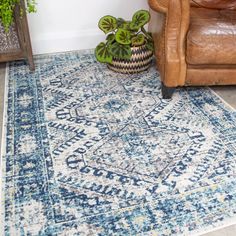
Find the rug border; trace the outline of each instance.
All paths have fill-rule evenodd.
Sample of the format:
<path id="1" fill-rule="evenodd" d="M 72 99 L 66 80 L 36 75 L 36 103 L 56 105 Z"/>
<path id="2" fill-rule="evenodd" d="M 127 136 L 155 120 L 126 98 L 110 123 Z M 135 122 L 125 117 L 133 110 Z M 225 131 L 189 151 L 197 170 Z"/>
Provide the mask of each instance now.
<path id="1" fill-rule="evenodd" d="M 231 226 L 236 225 L 236 215 L 235 217 L 228 219 L 222 221 L 215 224 L 216 225 L 211 225 L 200 230 L 193 230 L 193 231 L 186 234 L 182 234 L 185 236 L 202 236 L 203 234 L 212 233 L 216 231 L 225 229 L 226 228 Z M 232 106 L 225 100 L 216 92 L 210 87 L 207 87 L 212 94 L 216 97 L 229 109 L 233 111 L 236 111 L 236 108 L 235 108 Z"/>
<path id="2" fill-rule="evenodd" d="M 1 143 L 0 158 L 0 203 L 2 203 L 0 209 L 0 222 L 3 227 L 0 227 L 0 235 L 4 235 L 5 215 L 5 199 L 3 190 L 5 185 L 3 179 L 3 173 L 5 161 L 3 161 L 3 157 L 6 153 L 6 148 L 5 150 L 6 144 L 6 139 L 5 141 L 6 131 L 7 117 L 8 97 L 9 89 L 8 91 L 9 85 L 9 63 L 6 63 L 5 71 L 4 86 L 3 106 L 2 125 Z"/>
<path id="3" fill-rule="evenodd" d="M 4 204 L 1 204 L 0 209 L 0 222 L 3 227 L 0 227 L 0 235 L 4 235 L 5 215 L 5 211 L 4 206 L 5 204 L 5 198 L 3 194 L 4 184 L 5 186 L 3 179 L 3 171 L 1 171 L 5 169 L 4 163 L 5 164 L 3 157 L 6 153 L 5 144 L 6 144 L 6 140 L 5 140 L 7 128 L 6 126 L 7 124 L 7 111 L 8 105 L 9 83 L 9 63 L 6 63 L 5 72 L 4 91 L 3 108 L 3 112 L 2 129 L 1 140 L 0 161 L 0 203 L 4 203 Z M 210 226 L 204 227 L 204 229 L 196 230 L 195 230 L 181 234 L 181 235 L 198 236 L 208 233 L 211 233 L 218 230 L 222 230 L 227 227 L 234 225 L 236 225 L 236 217 L 232 217 L 234 218 L 227 219 Z M 220 102 L 222 102 L 226 107 L 232 111 L 236 111 L 236 108 L 233 107 L 211 88 L 207 86 L 207 88 L 213 95 L 214 96 L 218 98 Z M 72 53 L 70 52 L 59 52 L 57 53 L 47 53 L 50 55 Z M 40 54 L 39 56 L 46 55 L 44 54 Z M 92 49 L 88 49 L 84 51 L 88 51 Z M 85 50 L 81 50 L 79 51 L 83 51 Z M 37 54 L 36 57 L 38 56 Z"/>

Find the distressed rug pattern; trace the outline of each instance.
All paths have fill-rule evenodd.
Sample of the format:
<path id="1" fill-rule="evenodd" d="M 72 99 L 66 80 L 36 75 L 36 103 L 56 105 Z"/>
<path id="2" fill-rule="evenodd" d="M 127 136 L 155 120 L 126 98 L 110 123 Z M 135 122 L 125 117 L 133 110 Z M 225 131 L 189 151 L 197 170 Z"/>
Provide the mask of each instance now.
<path id="1" fill-rule="evenodd" d="M 2 229 L 5 235 L 171 235 L 191 234 L 232 223 L 236 215 L 236 112 L 230 108 L 208 89 L 181 89 L 175 93 L 172 100 L 161 100 L 159 75 L 153 66 L 149 71 L 136 75 L 121 75 L 108 70 L 105 65 L 98 64 L 90 50 L 81 52 L 39 56 L 35 58 L 36 72 L 31 74 L 24 62 L 11 62 L 8 73 L 5 120 L 5 133 L 3 137 L 2 170 L 3 189 L 2 208 Z"/>

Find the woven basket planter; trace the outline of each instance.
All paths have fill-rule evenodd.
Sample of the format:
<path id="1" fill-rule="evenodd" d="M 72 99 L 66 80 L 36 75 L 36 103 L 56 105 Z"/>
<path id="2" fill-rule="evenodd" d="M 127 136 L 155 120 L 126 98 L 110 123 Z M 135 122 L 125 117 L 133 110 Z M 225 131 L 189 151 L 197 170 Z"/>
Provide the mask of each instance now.
<path id="1" fill-rule="evenodd" d="M 136 47 L 132 47 L 131 50 L 131 57 L 129 60 L 125 59 L 121 59 L 113 58 L 113 60 L 111 64 L 108 64 L 108 68 L 116 72 L 120 73 L 131 74 L 141 72 L 146 70 L 150 67 L 152 59 L 153 53 L 153 52 L 147 49 L 145 45 L 141 45 L 143 46 Z"/>

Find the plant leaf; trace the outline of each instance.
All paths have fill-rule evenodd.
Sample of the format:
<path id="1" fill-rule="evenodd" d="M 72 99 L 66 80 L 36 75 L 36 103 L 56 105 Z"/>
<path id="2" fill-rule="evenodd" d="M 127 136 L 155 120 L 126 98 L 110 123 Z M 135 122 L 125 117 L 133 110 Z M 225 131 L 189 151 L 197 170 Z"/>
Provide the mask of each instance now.
<path id="1" fill-rule="evenodd" d="M 118 29 L 115 35 L 115 38 L 118 43 L 127 45 L 131 43 L 131 36 L 129 31 L 127 30 L 122 29 Z"/>
<path id="2" fill-rule="evenodd" d="M 106 39 L 109 43 L 113 43 L 111 42 L 115 41 L 115 34 L 111 33 L 112 34 L 107 35 Z"/>
<path id="3" fill-rule="evenodd" d="M 103 43 L 101 43 L 96 47 L 95 51 L 95 55 L 98 61 L 102 63 L 111 63 L 112 61 L 112 56 L 109 50 L 109 48 L 106 44 L 102 42 Z"/>
<path id="4" fill-rule="evenodd" d="M 115 43 L 111 45 L 109 49 L 110 49 L 110 53 L 116 58 L 123 59 L 130 59 L 131 55 L 131 49 L 130 45 L 126 45 L 120 44 L 116 42 Z"/>
<path id="5" fill-rule="evenodd" d="M 133 15 L 131 25 L 130 23 L 130 28 L 134 30 L 136 30 L 140 28 L 146 24 L 147 23 L 148 23 L 150 19 L 150 15 L 148 11 L 144 10 L 140 10 L 138 11 Z"/>
<path id="6" fill-rule="evenodd" d="M 123 22 L 123 24 L 119 27 L 125 30 L 130 30 L 130 25 L 131 21 L 127 21 Z"/>
<path id="7" fill-rule="evenodd" d="M 144 44 L 145 40 L 145 38 L 143 34 L 139 34 L 137 35 L 131 39 L 131 42 L 133 46 L 139 46 L 143 44 Z"/>
<path id="8" fill-rule="evenodd" d="M 127 22 L 122 18 L 117 18 L 117 27 L 120 28 L 121 27 L 122 28 L 123 23 Z"/>
<path id="9" fill-rule="evenodd" d="M 154 51 L 154 45 L 153 41 L 149 40 L 148 40 L 145 45 L 146 45 L 146 48 L 151 51 Z"/>
<path id="10" fill-rule="evenodd" d="M 122 18 L 118 18 L 117 21 L 117 28 L 121 28 L 126 30 L 130 30 L 130 25 L 131 21 L 126 21 Z"/>
<path id="11" fill-rule="evenodd" d="M 141 27 L 141 30 L 143 34 L 144 34 L 146 38 L 149 38 L 147 39 L 153 41 L 152 34 L 151 32 L 147 32 L 144 27 Z"/>
<path id="12" fill-rule="evenodd" d="M 113 31 L 117 28 L 117 21 L 115 17 L 107 15 L 107 16 L 102 17 L 99 21 L 98 25 L 101 30 L 106 34 Z"/>

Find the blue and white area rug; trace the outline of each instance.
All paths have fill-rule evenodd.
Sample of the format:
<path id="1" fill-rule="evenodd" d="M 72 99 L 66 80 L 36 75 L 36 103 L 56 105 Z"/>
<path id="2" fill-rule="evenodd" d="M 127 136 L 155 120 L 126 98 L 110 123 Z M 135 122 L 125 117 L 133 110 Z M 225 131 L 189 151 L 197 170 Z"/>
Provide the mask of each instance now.
<path id="1" fill-rule="evenodd" d="M 1 229 L 4 235 L 17 236 L 30 235 L 98 235 L 102 236 L 113 235 L 194 235 L 235 223 L 236 211 L 236 112 L 226 105 L 209 89 L 181 89 L 175 93 L 172 100 L 161 100 L 159 76 L 154 67 L 147 72 L 136 75 L 127 75 L 117 74 L 107 69 L 105 65 L 97 63 L 91 51 L 41 56 L 36 57 L 36 72 L 31 74 L 24 62 L 11 63 L 7 73 L 7 81 L 2 158 L 2 218 Z"/>

